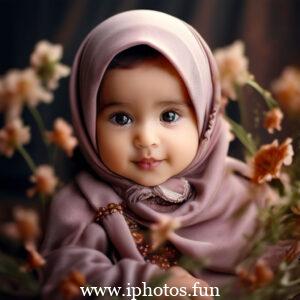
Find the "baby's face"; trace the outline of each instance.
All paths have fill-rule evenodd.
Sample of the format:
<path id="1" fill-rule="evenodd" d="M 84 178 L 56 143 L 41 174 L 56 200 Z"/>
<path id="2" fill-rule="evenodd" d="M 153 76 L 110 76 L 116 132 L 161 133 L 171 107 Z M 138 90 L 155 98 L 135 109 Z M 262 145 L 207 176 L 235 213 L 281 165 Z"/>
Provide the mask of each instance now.
<path id="1" fill-rule="evenodd" d="M 107 71 L 101 84 L 100 97 L 100 106 L 97 118 L 97 140 L 100 157 L 108 169 L 143 186 L 153 186 L 158 185 L 185 169 L 191 162 L 195 156 L 198 148 L 198 135 L 197 124 L 193 107 L 186 88 L 182 80 L 172 65 L 165 58 L 161 58 L 141 63 L 131 69 L 113 69 Z"/>

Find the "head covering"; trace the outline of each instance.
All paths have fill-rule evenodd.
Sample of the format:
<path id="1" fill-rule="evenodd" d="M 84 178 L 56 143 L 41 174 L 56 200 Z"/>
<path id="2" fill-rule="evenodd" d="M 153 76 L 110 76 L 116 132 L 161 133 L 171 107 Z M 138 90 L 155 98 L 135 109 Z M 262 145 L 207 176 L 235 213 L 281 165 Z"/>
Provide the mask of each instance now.
<path id="1" fill-rule="evenodd" d="M 208 46 L 195 29 L 181 20 L 161 12 L 146 10 L 132 10 L 115 15 L 104 21 L 89 33 L 79 48 L 72 69 L 70 88 L 71 107 L 73 122 L 83 154 L 90 165 L 99 177 L 95 178 L 86 173 L 81 174 L 76 180 L 90 203 L 96 208 L 107 205 L 108 203 L 125 201 L 130 209 L 140 221 L 147 225 L 158 221 L 164 214 L 180 220 L 181 228 L 171 235 L 170 240 L 183 254 L 196 257 L 211 256 L 211 266 L 219 270 L 230 270 L 243 255 L 241 249 L 247 245 L 243 235 L 253 228 L 254 211 L 249 209 L 245 218 L 237 220 L 231 219 L 230 215 L 244 203 L 246 196 L 246 183 L 232 175 L 229 169 L 248 171 L 243 164 L 227 158 L 228 142 L 226 131 L 219 114 L 220 94 L 220 84 L 214 58 Z M 117 54 L 126 49 L 139 44 L 145 44 L 157 50 L 167 58 L 175 68 L 185 83 L 196 112 L 200 144 L 195 158 L 182 172 L 157 187 L 144 187 L 135 183 L 112 172 L 102 163 L 97 150 L 96 133 L 97 97 L 102 78 L 110 62 Z M 144 200 L 156 197 L 175 202 L 186 200 L 173 211 L 165 213 L 151 207 Z M 116 213 L 106 226 L 108 232 L 112 234 L 114 240 L 118 240 L 118 232 L 112 230 L 117 228 L 117 224 L 123 224 L 122 216 Z M 128 244 L 119 246 L 119 252 L 129 253 Z M 191 188 L 196 192 L 191 200 Z"/>

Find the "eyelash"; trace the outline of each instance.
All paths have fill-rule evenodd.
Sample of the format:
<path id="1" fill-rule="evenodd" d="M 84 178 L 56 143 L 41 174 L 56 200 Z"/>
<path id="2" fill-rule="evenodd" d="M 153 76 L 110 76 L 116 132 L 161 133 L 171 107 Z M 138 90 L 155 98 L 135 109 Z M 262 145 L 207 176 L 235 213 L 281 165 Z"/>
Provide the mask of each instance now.
<path id="1" fill-rule="evenodd" d="M 120 115 L 125 116 L 130 119 L 131 119 L 131 123 L 132 121 L 133 117 L 132 119 L 128 113 L 122 112 L 117 112 L 110 115 L 109 120 L 114 124 L 122 127 L 130 124 L 130 123 L 122 124 L 120 124 L 113 120 L 117 115 Z M 176 114 L 176 120 L 170 122 L 161 120 L 163 122 L 165 122 L 169 124 L 177 122 L 181 117 L 181 113 L 180 113 L 175 109 L 170 109 L 161 113 L 161 116 L 166 113 L 170 112 Z"/>

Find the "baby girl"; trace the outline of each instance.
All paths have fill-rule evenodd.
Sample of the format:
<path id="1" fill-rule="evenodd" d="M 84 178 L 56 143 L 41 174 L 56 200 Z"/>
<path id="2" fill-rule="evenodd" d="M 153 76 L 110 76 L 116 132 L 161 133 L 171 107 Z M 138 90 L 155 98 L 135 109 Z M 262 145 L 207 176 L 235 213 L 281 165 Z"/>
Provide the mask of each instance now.
<path id="1" fill-rule="evenodd" d="M 249 246 L 244 236 L 254 232 L 256 221 L 256 210 L 253 204 L 248 205 L 242 218 L 234 218 L 235 211 L 250 200 L 249 188 L 250 184 L 246 177 L 247 168 L 243 163 L 228 157 L 228 136 L 219 111 L 220 97 L 220 86 L 217 69 L 211 51 L 196 30 L 185 22 L 164 13 L 147 10 L 134 10 L 121 13 L 106 20 L 95 28 L 85 39 L 77 53 L 72 70 L 70 93 L 73 122 L 83 155 L 93 171 L 83 171 L 66 187 L 57 194 L 51 205 L 49 221 L 42 251 L 48 262 L 43 275 L 45 299 L 59 299 L 58 283 L 74 269 L 84 274 L 90 286 L 116 287 L 139 286 L 168 271 L 167 286 L 184 287 L 189 291 L 196 282 L 201 286 L 222 286 L 234 277 L 235 266 L 246 256 Z M 147 233 L 150 227 L 167 218 L 181 225 L 168 236 L 168 241 L 156 250 L 152 249 Z M 191 273 L 178 266 L 179 259 L 184 256 L 197 260 L 206 260 L 205 269 L 195 270 Z M 212 299 L 194 295 L 194 299 Z"/>

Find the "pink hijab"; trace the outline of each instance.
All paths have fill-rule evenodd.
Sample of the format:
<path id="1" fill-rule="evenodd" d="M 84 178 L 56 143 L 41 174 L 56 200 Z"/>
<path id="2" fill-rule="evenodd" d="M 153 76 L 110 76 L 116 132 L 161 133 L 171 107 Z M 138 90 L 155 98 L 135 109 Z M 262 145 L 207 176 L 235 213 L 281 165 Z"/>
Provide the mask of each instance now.
<path id="1" fill-rule="evenodd" d="M 246 255 L 247 243 L 244 235 L 251 234 L 255 227 L 256 210 L 254 205 L 249 205 L 242 218 L 232 218 L 234 212 L 249 200 L 249 181 L 244 178 L 248 173 L 247 167 L 241 162 L 227 157 L 228 143 L 227 134 L 219 113 L 220 93 L 220 85 L 217 68 L 212 54 L 206 43 L 194 28 L 179 19 L 161 12 L 146 10 L 132 10 L 115 15 L 101 23 L 86 37 L 77 53 L 72 69 L 70 89 L 73 122 L 80 144 L 81 149 L 86 159 L 97 175 L 96 177 L 82 172 L 77 178 L 77 183 L 87 201 L 95 210 L 108 204 L 125 202 L 138 222 L 148 226 L 165 215 L 179 220 L 182 226 L 170 236 L 170 240 L 182 254 L 195 258 L 207 258 L 209 270 L 233 273 L 236 264 Z M 149 188 L 141 186 L 108 170 L 99 158 L 96 140 L 96 126 L 97 96 L 100 84 L 107 67 L 115 55 L 128 48 L 139 44 L 145 44 L 154 48 L 164 55 L 174 66 L 182 78 L 187 88 L 196 112 L 200 144 L 197 154 L 191 164 L 179 174 L 158 186 Z M 122 257 L 143 260 L 134 243 L 125 230 L 126 224 L 122 215 L 117 212 L 103 219 L 103 225 L 108 235 Z M 173 211 L 163 212 L 159 205 L 149 206 L 150 198 L 160 198 L 170 202 L 183 201 Z M 243 177 L 233 173 L 241 173 Z"/>
<path id="2" fill-rule="evenodd" d="M 187 201 L 168 215 L 179 219 L 182 228 L 171 236 L 170 240 L 182 253 L 194 257 L 211 257 L 210 264 L 220 270 L 231 270 L 243 254 L 239 250 L 246 245 L 243 235 L 253 228 L 254 207 L 240 220 L 231 220 L 227 217 L 245 201 L 246 194 L 244 181 L 230 174 L 229 168 L 237 168 L 247 173 L 246 167 L 237 161 L 226 159 L 229 144 L 226 133 L 219 116 L 220 85 L 217 69 L 212 53 L 205 42 L 193 27 L 174 17 L 161 12 L 146 10 L 134 10 L 118 14 L 106 20 L 99 25 L 86 37 L 77 53 L 72 71 L 70 88 L 73 123 L 86 159 L 101 179 L 113 187 L 102 190 L 102 185 L 85 173 L 78 177 L 79 184 L 86 193 L 87 198 L 95 208 L 106 205 L 111 202 L 118 203 L 124 200 L 132 211 L 145 223 L 157 222 L 164 213 L 152 208 L 140 199 L 151 197 L 163 197 L 165 188 L 180 193 L 182 177 L 195 189 L 196 195 L 192 201 Z M 197 154 L 192 163 L 177 176 L 158 187 L 146 188 L 113 173 L 106 168 L 99 158 L 96 141 L 96 128 L 97 96 L 101 80 L 107 67 L 115 55 L 128 48 L 140 44 L 146 44 L 161 52 L 175 67 L 185 83 L 188 90 L 197 115 L 200 144 Z M 115 213 L 115 230 L 108 229 L 116 234 L 120 216 Z"/>

